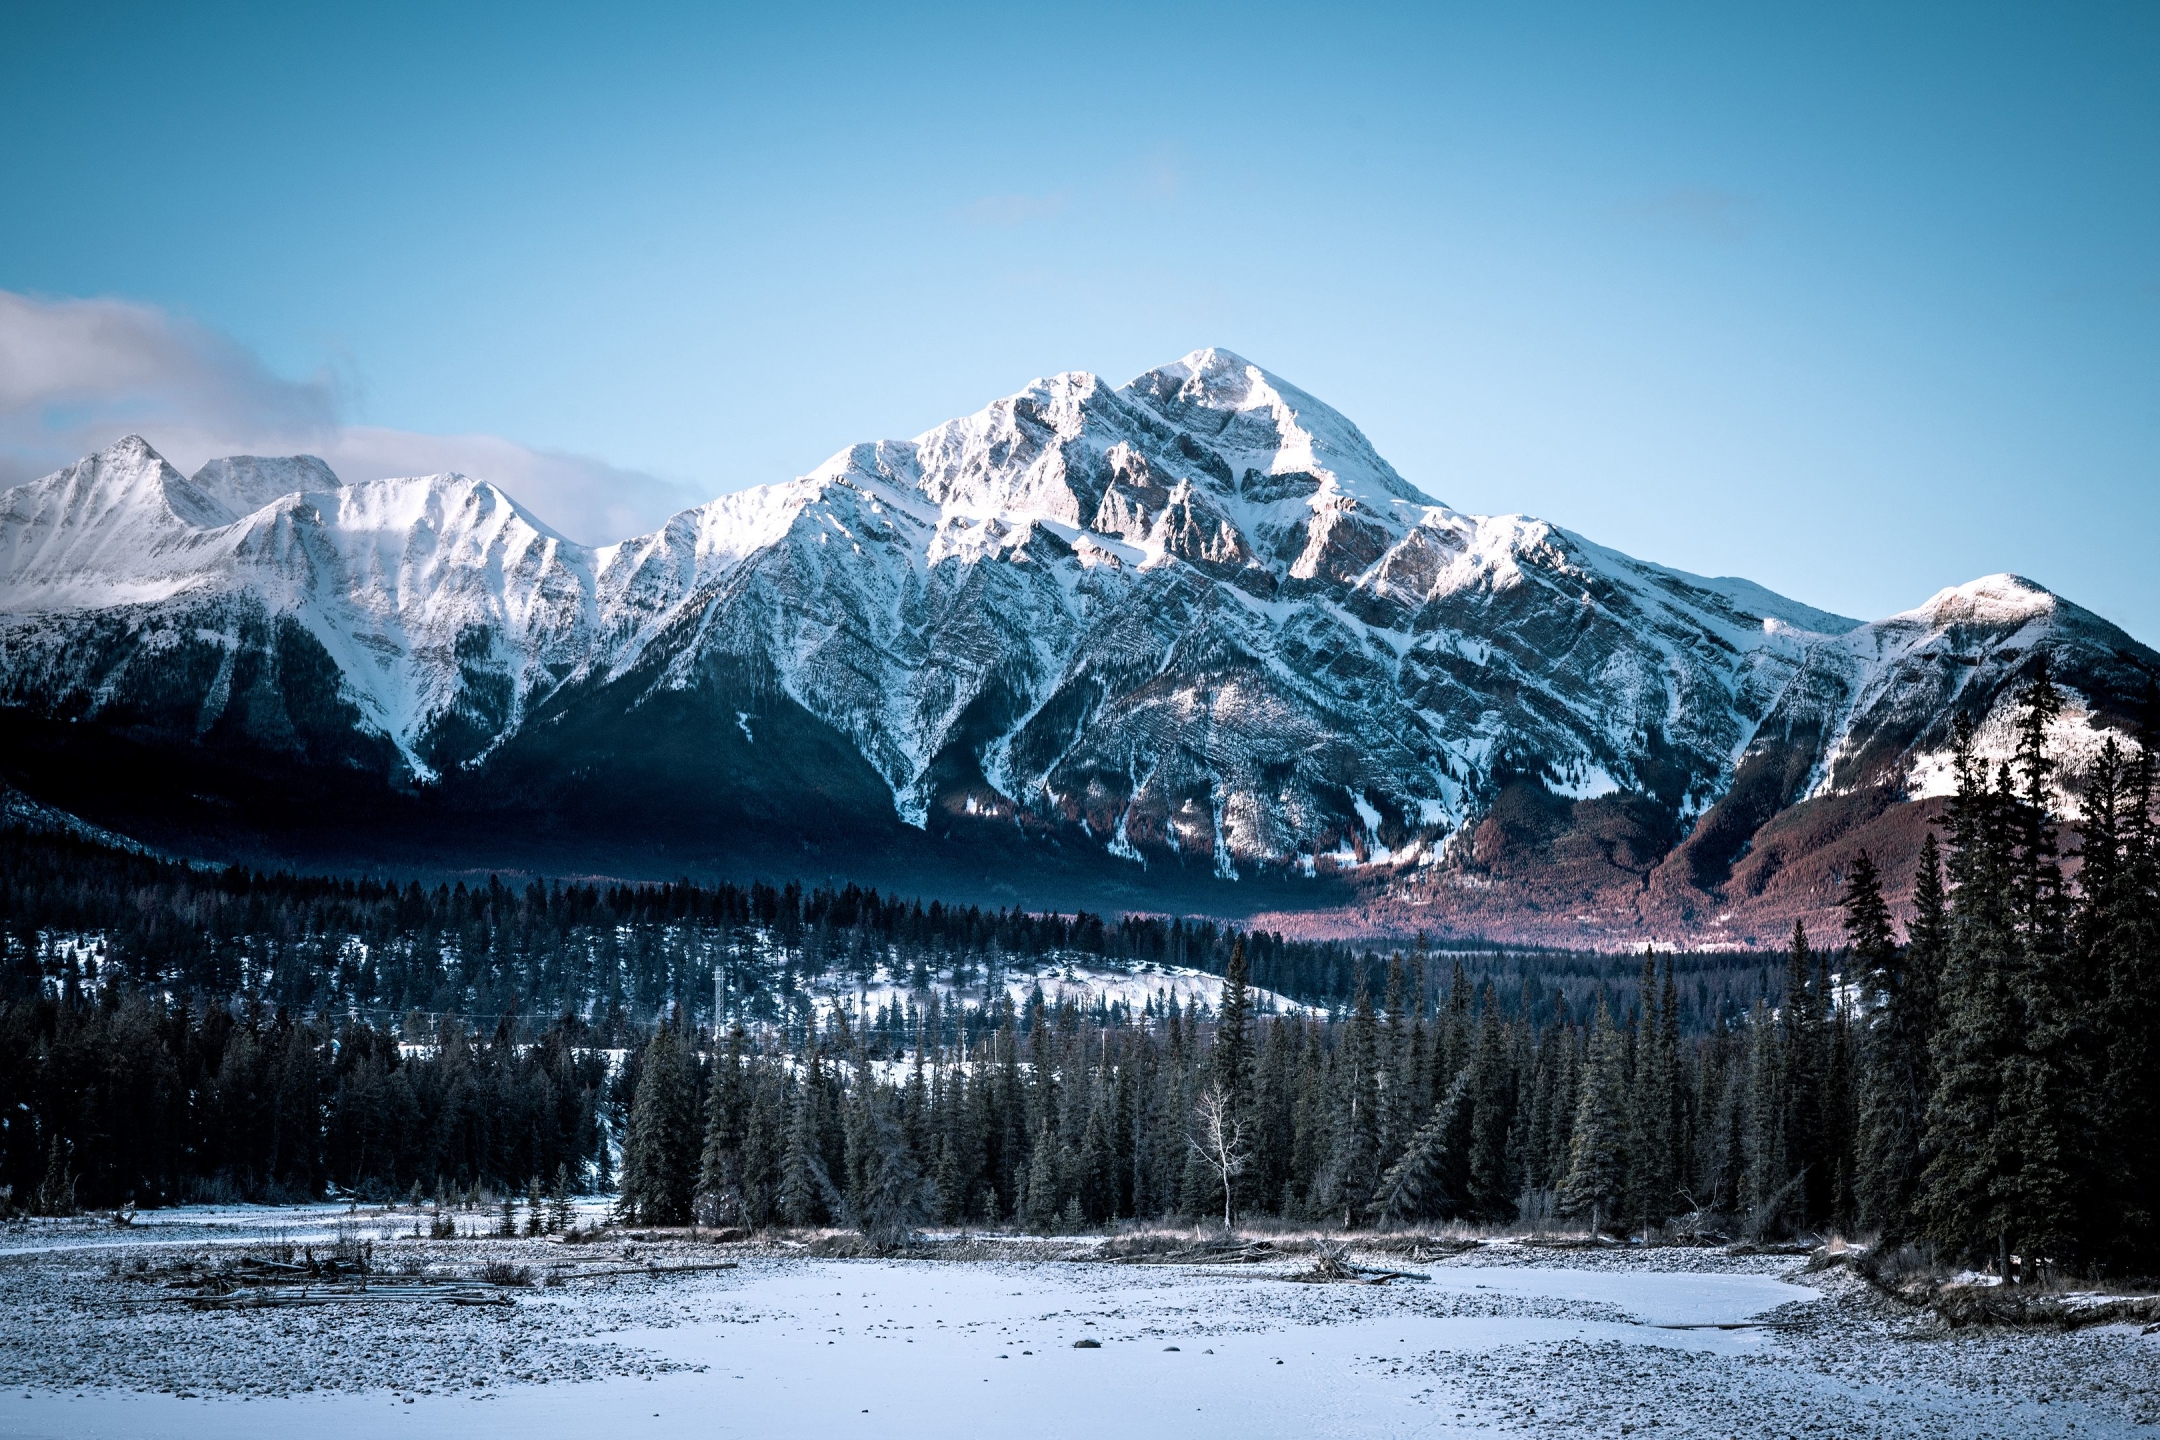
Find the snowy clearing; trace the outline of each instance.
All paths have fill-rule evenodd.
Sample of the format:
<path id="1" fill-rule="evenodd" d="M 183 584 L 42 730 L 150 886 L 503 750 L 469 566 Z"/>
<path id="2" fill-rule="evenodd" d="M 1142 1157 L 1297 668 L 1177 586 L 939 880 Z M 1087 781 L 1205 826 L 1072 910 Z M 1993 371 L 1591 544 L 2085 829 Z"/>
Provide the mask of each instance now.
<path id="1" fill-rule="evenodd" d="M 1796 1277 L 1792 1260 L 1690 1251 L 1553 1254 L 1504 1245 L 1405 1268 L 1432 1278 L 1383 1286 L 1289 1284 L 1303 1256 L 1268 1267 L 799 1259 L 742 1246 L 376 1241 L 377 1269 L 468 1275 L 489 1258 L 583 1271 L 562 1285 L 516 1290 L 507 1308 L 415 1304 L 194 1312 L 145 1278 L 186 1246 L 212 1253 L 214 1238 L 333 1235 L 344 1214 L 320 1207 L 170 1213 L 151 1232 L 17 1226 L 0 1236 L 0 1433 L 8 1436 L 371 1439 L 387 1434 L 692 1436 L 944 1436 L 956 1426 L 1035 1436 L 1444 1436 L 1474 1433 L 1913 1436 L 2135 1435 L 2160 1418 L 2160 1340 L 2120 1326 L 2070 1334 L 1939 1333 L 1892 1309 L 1843 1273 Z M 665 1275 L 598 1271 L 740 1258 L 740 1269 Z"/>

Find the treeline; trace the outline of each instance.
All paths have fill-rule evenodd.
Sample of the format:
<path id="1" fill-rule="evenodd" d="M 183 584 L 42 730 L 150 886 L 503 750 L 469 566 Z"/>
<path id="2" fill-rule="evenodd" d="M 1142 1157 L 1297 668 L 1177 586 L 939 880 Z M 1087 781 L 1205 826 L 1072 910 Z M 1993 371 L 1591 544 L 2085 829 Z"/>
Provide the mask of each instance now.
<path id="1" fill-rule="evenodd" d="M 1350 1226 L 1441 1218 L 1504 1223 L 1559 1214 L 1612 1230 L 1865 1231 L 2017 1275 L 2041 1267 L 2152 1273 L 2160 1250 L 2150 1212 L 2160 1161 L 2160 849 L 2154 833 L 2154 746 L 2104 748 L 2082 801 L 2079 883 L 2063 880 L 2047 732 L 2061 702 L 2042 665 L 2024 696 L 2017 756 L 1990 775 L 1963 724 L 1945 842 L 1926 842 L 1908 942 L 1897 944 L 1874 865 L 1863 858 L 1847 882 L 1848 965 L 1838 973 L 1796 925 L 1781 994 L 1689 1035 L 1671 958 L 1645 957 L 1632 1005 L 1538 1018 L 1535 997 L 1474 988 L 1458 964 L 1440 1009 L 1428 1013 L 1416 959 L 1393 958 L 1378 1001 L 1361 984 L 1345 1017 L 1252 1015 L 1243 947 L 1233 946 L 1218 1010 L 1197 1021 L 1175 1007 L 1133 1019 L 1051 1007 L 1023 1017 L 1004 1005 L 993 1028 L 952 1049 L 934 1024 L 898 1053 L 839 1014 L 791 1046 L 738 1029 L 712 1054 L 681 1023 L 662 1026 L 623 1080 L 632 1095 L 621 1189 L 625 1212 L 648 1223 L 849 1224 L 890 1236 L 931 1221 L 1015 1222 L 1038 1227 L 1243 1213 Z"/>
<path id="2" fill-rule="evenodd" d="M 1118 967 L 1147 962 L 1222 972 L 1232 938 L 1242 938 L 1264 985 L 1324 1002 L 1349 996 L 1362 955 L 1354 946 L 1244 933 L 1209 919 L 1051 914 L 900 898 L 850 884 L 582 884 L 555 882 L 421 885 L 198 867 L 16 827 L 0 829 L 0 992 L 20 996 L 72 982 L 257 1002 L 297 1013 L 362 1013 L 387 1021 L 411 1011 L 469 1016 L 576 1012 L 620 1037 L 678 1008 L 709 1022 L 715 976 L 760 1019 L 784 1007 L 795 983 L 887 965 L 938 970 L 958 960 L 974 969 L 1057 956 L 1089 957 Z"/>
<path id="3" fill-rule="evenodd" d="M 207 872 L 46 838 L 0 837 L 10 997 L 0 1004 L 0 1182 L 39 1206 L 181 1199 L 558 1188 L 603 1177 L 610 1133 L 622 1144 L 621 1205 L 644 1223 L 847 1224 L 893 1238 L 929 1222 L 1064 1226 L 1243 1213 L 1344 1227 L 1439 1219 L 1502 1223 L 1558 1217 L 1614 1231 L 1873 1232 L 1959 1262 L 2150 1273 L 2160 1265 L 2160 865 L 2153 741 L 2103 747 L 2077 800 L 2078 869 L 2066 872 L 2048 734 L 2062 703 L 2042 663 L 2023 695 L 2012 759 L 1990 768 L 1960 724 L 1955 797 L 1915 876 L 1915 915 L 1901 944 L 1870 861 L 1849 874 L 1843 948 L 1825 952 L 1797 927 L 1778 973 L 1752 958 L 1645 956 L 1625 980 L 1603 958 L 1491 952 L 1367 954 L 1191 921 L 1044 916 L 898 901 L 851 887 L 435 887 Z M 1223 974 L 1219 1004 L 1015 1001 L 1000 967 L 1035 955 L 1185 964 Z M 809 982 L 839 974 L 899 987 L 864 1015 Z M 508 1016 L 476 1031 L 418 1012 L 493 1005 Z M 382 1011 L 396 995 L 431 1000 L 392 1025 Z M 1308 1003 L 1276 1014 L 1253 985 Z M 565 1015 L 535 1032 L 516 1012 Z"/>
<path id="4" fill-rule="evenodd" d="M 577 1021 L 560 1022 L 527 1041 L 513 1023 L 479 1035 L 450 1020 L 421 1035 L 405 1035 L 360 1021 L 309 1020 L 252 1007 L 172 1008 L 114 988 L 97 1000 L 45 996 L 0 1003 L 0 1212 L 14 1207 L 59 1215 L 81 1208 L 215 1201 L 285 1201 L 317 1198 L 330 1188 L 372 1199 L 455 1195 L 483 1188 L 499 1193 L 582 1190 L 606 1173 L 601 1118 L 609 1066 Z"/>
<path id="5" fill-rule="evenodd" d="M 679 1009 L 693 1024 L 802 1022 L 811 990 L 826 982 L 886 973 L 952 978 L 956 986 L 1048 960 L 1076 960 L 1116 970 L 1149 963 L 1223 973 L 1232 943 L 1243 942 L 1254 985 L 1338 1012 L 1385 961 L 1366 947 L 1335 941 L 1300 941 L 1198 918 L 1045 914 L 897 898 L 853 885 L 534 884 L 434 885 L 202 868 L 18 827 L 0 830 L 0 999 L 109 988 L 189 998 L 198 1005 L 253 1004 L 294 1014 L 358 1015 L 388 1025 L 415 1011 L 489 1024 L 505 1014 L 579 1015 L 610 1045 L 640 1043 L 659 1019 Z M 1528 988 L 1538 1020 L 1551 1019 L 1557 1001 L 1585 1014 L 1599 995 L 1625 995 L 1634 981 L 1626 958 L 1448 940 L 1447 946 L 1510 995 Z M 1705 953 L 1680 957 L 1680 994 L 1690 1030 L 1741 1010 L 1778 977 L 1750 953 Z M 1431 965 L 1412 1003 L 1440 1004 L 1444 968 Z M 716 979 L 728 1013 L 715 1017 Z"/>

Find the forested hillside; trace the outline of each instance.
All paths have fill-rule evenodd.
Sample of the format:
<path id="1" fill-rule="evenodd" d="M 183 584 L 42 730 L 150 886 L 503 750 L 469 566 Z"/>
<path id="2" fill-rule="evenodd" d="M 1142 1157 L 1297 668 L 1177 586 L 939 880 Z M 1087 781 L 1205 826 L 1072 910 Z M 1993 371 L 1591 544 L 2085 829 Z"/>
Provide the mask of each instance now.
<path id="1" fill-rule="evenodd" d="M 1871 862 L 1846 877 L 1844 936 L 1811 938 L 1798 928 L 1776 973 L 1749 957 L 1648 955 L 1627 960 L 1480 949 L 1371 955 L 1191 922 L 960 910 L 843 887 L 407 887 L 203 870 L 15 831 L 0 852 L 11 988 L 0 1018 L 0 1158 L 16 1204 L 147 1203 L 191 1196 L 554 1191 L 620 1180 L 622 1211 L 646 1223 L 847 1224 L 892 1237 L 933 1221 L 1068 1227 L 1132 1218 L 1256 1215 L 1352 1227 L 1441 1217 L 1498 1223 L 1560 1215 L 1621 1232 L 1670 1227 L 1763 1235 L 1840 1228 L 1929 1243 L 1953 1258 L 2150 1271 L 2160 1134 L 2160 868 L 2152 745 L 2105 748 L 2071 818 L 2057 816 L 2048 734 L 2059 696 L 2041 669 L 2024 691 L 2016 759 L 1989 771 L 1960 731 L 1957 794 L 1915 877 L 1917 917 L 1901 941 Z M 1223 974 L 1215 1004 L 1075 1002 L 1004 982 L 1046 964 L 1109 974 L 1138 965 L 1184 965 Z M 2066 879 L 2060 819 L 2078 822 L 2075 882 Z"/>
<path id="2" fill-rule="evenodd" d="M 624 1211 L 649 1222 L 850 1223 L 890 1236 L 935 1218 L 1073 1226 L 1129 1217 L 1256 1213 L 1351 1226 L 1445 1217 L 1503 1223 L 1558 1213 L 1621 1231 L 1723 1227 L 1753 1235 L 1844 1229 L 1928 1244 L 1945 1259 L 1991 1261 L 2002 1274 L 2050 1267 L 2150 1273 L 2159 1254 L 2150 1209 L 2160 1151 L 2160 846 L 2155 846 L 2153 747 L 2106 747 L 2082 801 L 2079 884 L 2064 883 L 2046 738 L 2060 697 L 2041 667 L 2024 693 L 2017 758 L 1992 772 L 1975 760 L 1969 726 L 1957 736 L 1958 786 L 1944 843 L 1923 847 L 1917 920 L 1900 946 L 1872 863 L 1856 865 L 1845 891 L 1846 970 L 1839 975 L 1796 927 L 1782 996 L 1688 1034 L 1672 960 L 1645 956 L 1632 1003 L 1538 1014 L 1535 997 L 1474 990 L 1458 968 L 1440 1013 L 1426 1014 L 1415 966 L 1395 957 L 1377 997 L 1361 983 L 1346 1017 L 1257 1019 L 1249 1010 L 1244 948 L 1233 945 L 1219 1009 L 1198 1021 L 1173 1013 L 1142 1023 L 1062 1012 L 1013 1017 L 956 1051 L 930 1027 L 899 1066 L 875 1064 L 868 1037 L 839 1023 L 786 1047 L 736 1029 L 721 1054 L 704 1058 L 682 1026 L 664 1025 L 646 1046 L 634 1088 L 623 1176 Z"/>

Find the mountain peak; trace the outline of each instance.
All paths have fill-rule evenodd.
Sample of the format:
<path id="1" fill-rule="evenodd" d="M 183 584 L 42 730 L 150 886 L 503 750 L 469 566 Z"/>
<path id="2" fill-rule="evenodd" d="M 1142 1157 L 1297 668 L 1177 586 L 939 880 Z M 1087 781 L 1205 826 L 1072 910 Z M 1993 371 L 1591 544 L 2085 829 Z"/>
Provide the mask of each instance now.
<path id="1" fill-rule="evenodd" d="M 1166 423 L 1204 438 L 1236 472 L 1252 468 L 1263 474 L 1332 476 L 1344 492 L 1382 506 L 1395 501 L 1423 507 L 1438 503 L 1395 471 L 1354 423 L 1329 405 L 1232 351 L 1210 346 L 1133 379 L 1118 394 L 1155 412 Z"/>
<path id="2" fill-rule="evenodd" d="M 93 453 L 85 459 L 90 463 L 122 466 L 161 465 L 167 462 L 144 437 L 138 434 L 128 434 L 116 440 L 103 449 Z"/>
<path id="3" fill-rule="evenodd" d="M 2062 603 L 2053 592 L 2029 579 L 2003 571 L 1938 591 L 1912 613 L 1935 625 L 1958 623 L 2012 623 L 2053 614 Z"/>

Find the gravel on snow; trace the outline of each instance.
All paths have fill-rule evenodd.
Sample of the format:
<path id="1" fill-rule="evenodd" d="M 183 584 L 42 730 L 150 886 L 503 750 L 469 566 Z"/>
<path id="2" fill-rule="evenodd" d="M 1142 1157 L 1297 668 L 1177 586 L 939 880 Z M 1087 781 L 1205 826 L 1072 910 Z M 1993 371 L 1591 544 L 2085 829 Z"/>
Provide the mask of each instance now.
<path id="1" fill-rule="evenodd" d="M 701 1434 L 752 1434 L 783 1416 L 879 1416 L 878 1436 L 945 1433 L 956 1418 L 936 1397 L 964 1395 L 988 1418 L 1015 1380 L 1030 1388 L 1018 1411 L 1039 1435 L 1300 1433 L 1932 1437 L 2160 1434 L 2160 1339 L 2120 1325 L 2067 1333 L 1941 1330 L 1840 1270 L 1801 1276 L 1796 1259 L 1688 1250 L 1558 1252 L 1499 1245 L 1405 1268 L 1433 1278 L 1384 1286 L 1285 1284 L 1299 1264 L 1237 1269 L 1068 1263 L 806 1260 L 745 1253 L 741 1269 L 676 1275 L 623 1274 L 519 1291 L 511 1308 L 412 1304 L 195 1312 L 131 1273 L 216 1249 L 170 1242 L 134 1248 L 102 1236 L 100 1245 L 0 1256 L 0 1431 L 82 1435 L 231 1433 L 234 1418 L 305 1400 L 309 1429 L 346 1434 L 337 1404 L 408 1400 L 501 1417 L 542 1393 L 558 1421 L 579 1407 L 700 1416 Z M 401 1240 L 376 1244 L 377 1266 L 467 1274 L 488 1258 L 534 1266 L 625 1264 L 616 1247 Z M 200 1425 L 53 1402 L 101 1396 L 228 1403 Z M 636 1263 L 714 1259 L 712 1246 L 639 1245 Z M 1114 1424 L 1086 1401 L 1110 1379 L 1129 1402 Z"/>

